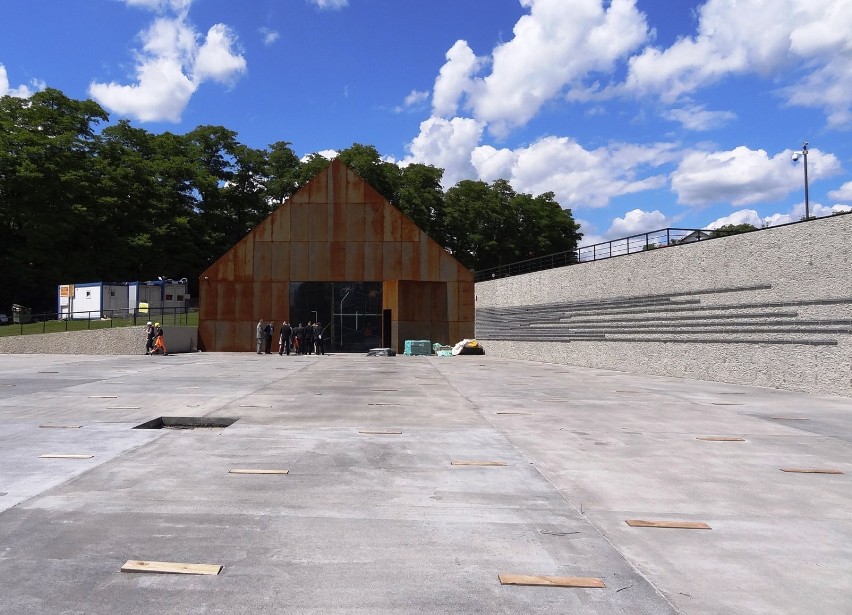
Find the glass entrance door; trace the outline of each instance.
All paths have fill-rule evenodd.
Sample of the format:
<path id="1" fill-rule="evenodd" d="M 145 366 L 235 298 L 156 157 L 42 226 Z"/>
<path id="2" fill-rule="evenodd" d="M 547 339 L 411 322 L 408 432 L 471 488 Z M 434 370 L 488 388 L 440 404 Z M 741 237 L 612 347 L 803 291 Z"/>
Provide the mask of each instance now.
<path id="1" fill-rule="evenodd" d="M 334 350 L 340 352 L 366 352 L 368 349 L 381 346 L 382 302 L 382 282 L 354 282 L 352 283 L 333 283 L 333 310 L 332 325 Z"/>

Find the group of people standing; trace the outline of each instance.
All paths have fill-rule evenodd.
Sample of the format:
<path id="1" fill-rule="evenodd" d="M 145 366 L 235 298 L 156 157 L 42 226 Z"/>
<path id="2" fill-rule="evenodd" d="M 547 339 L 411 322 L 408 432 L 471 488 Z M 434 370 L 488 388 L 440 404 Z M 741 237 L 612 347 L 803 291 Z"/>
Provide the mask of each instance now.
<path id="1" fill-rule="evenodd" d="M 307 325 L 300 323 L 293 327 L 285 320 L 279 330 L 279 355 L 294 353 L 308 355 L 313 354 L 324 355 L 324 330 L 320 323 L 308 321 Z M 271 354 L 274 329 L 273 322 L 264 323 L 264 319 L 259 319 L 257 326 L 257 354 Z"/>
<path id="2" fill-rule="evenodd" d="M 155 323 L 148 321 L 146 324 L 146 355 L 152 355 L 159 354 L 164 355 L 168 354 L 165 346 L 164 339 L 163 330 L 159 322 Z"/>

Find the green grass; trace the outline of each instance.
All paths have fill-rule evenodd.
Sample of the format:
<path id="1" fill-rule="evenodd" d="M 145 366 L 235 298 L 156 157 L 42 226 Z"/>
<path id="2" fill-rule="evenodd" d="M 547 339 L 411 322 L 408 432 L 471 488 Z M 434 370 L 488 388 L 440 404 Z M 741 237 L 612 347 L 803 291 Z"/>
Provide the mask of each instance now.
<path id="1" fill-rule="evenodd" d="M 120 318 L 89 320 L 45 320 L 41 322 L 22 324 L 11 324 L 0 327 L 0 337 L 87 330 L 94 329 L 103 329 L 132 326 L 144 326 L 149 317 L 143 315 L 136 318 L 135 323 L 133 318 L 119 319 Z M 163 326 L 198 326 L 198 311 L 192 311 L 184 314 L 170 314 L 155 317 Z"/>

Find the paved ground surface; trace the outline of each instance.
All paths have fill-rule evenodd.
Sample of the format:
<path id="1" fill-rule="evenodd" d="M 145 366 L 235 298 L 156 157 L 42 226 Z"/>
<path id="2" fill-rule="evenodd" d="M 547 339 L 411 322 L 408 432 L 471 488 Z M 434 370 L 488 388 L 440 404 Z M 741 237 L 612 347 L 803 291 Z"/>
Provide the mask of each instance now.
<path id="1" fill-rule="evenodd" d="M 852 594 L 852 400 L 711 383 L 481 357 L 280 357 L 249 354 L 185 354 L 167 357 L 0 356 L 0 614 L 229 613 L 642 613 L 849 614 Z M 119 568 L 130 559 L 223 565 L 218 577 L 122 573 Z M 603 579 L 606 589 L 500 586 L 499 573 L 595 577 Z M 239 418 L 230 428 L 142 431 L 131 427 L 161 416 Z M 707 522 L 711 530 L 631 528 L 626 519 Z M 288 475 L 230 475 L 233 468 L 290 470 Z M 453 461 L 505 461 L 505 467 L 452 466 Z M 834 469 L 846 474 L 786 473 L 779 468 Z M 88 459 L 44 459 L 50 453 L 94 455 Z M 739 437 L 744 441 L 704 441 L 703 436 Z M 367 434 L 362 431 L 397 431 L 401 434 Z"/>

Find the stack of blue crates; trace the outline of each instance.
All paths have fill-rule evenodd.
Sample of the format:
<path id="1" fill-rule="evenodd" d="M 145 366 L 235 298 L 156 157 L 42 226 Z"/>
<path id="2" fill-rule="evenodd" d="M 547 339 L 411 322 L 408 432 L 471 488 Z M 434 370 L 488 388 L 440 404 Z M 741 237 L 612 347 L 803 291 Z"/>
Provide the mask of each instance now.
<path id="1" fill-rule="evenodd" d="M 404 355 L 409 356 L 416 356 L 431 355 L 431 344 L 429 340 L 405 340 L 405 346 Z"/>

